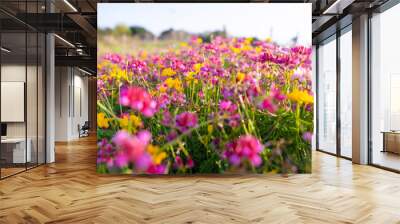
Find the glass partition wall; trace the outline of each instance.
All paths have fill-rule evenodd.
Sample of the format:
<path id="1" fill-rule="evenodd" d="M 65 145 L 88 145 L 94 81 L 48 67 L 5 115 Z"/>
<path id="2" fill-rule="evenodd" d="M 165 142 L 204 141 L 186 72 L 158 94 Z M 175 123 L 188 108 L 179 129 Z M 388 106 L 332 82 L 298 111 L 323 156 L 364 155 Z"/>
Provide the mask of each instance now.
<path id="1" fill-rule="evenodd" d="M 399 62 L 400 42 L 399 44 L 400 34 L 396 28 L 400 19 L 400 3 L 387 10 L 372 16 L 371 21 L 371 61 L 370 94 L 370 139 L 372 144 L 370 146 L 370 163 L 380 167 L 400 172 L 400 102 L 399 98 L 400 94 L 400 69 Z"/>
<path id="2" fill-rule="evenodd" d="M 317 98 L 318 110 L 318 149 L 324 151 L 334 154 L 336 153 L 336 139 L 337 141 L 336 135 L 337 131 L 336 126 L 336 78 L 337 78 L 336 71 L 336 37 L 334 36 L 320 44 L 318 50 L 318 94 Z"/>
<path id="3" fill-rule="evenodd" d="M 45 35 L 24 23 L 19 21 L 10 14 L 0 11 L 0 45 L 1 49 L 0 66 L 0 109 L 1 133 L 0 156 L 0 178 L 2 179 L 15 174 L 45 163 L 45 49 Z M 18 6 L 23 12 L 35 12 L 35 10 L 39 10 L 38 1 L 33 2 L 19 1 Z"/>
<path id="4" fill-rule="evenodd" d="M 351 146 L 352 138 L 352 70 L 352 42 L 351 25 L 350 25 L 318 44 L 316 56 L 317 69 L 316 70 L 317 100 L 317 116 L 316 120 L 317 128 L 316 134 L 317 150 L 349 159 L 352 157 L 352 150 Z"/>

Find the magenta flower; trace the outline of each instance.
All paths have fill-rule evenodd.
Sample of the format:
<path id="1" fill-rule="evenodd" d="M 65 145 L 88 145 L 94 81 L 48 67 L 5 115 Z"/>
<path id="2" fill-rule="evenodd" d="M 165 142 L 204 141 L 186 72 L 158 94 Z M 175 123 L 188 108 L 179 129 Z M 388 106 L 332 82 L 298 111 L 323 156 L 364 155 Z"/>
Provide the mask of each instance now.
<path id="1" fill-rule="evenodd" d="M 191 157 L 188 157 L 186 163 L 186 167 L 190 169 L 194 167 L 194 162 Z"/>
<path id="2" fill-rule="evenodd" d="M 282 101 L 286 99 L 286 96 L 277 88 L 272 88 L 271 91 L 271 95 L 274 99 L 278 101 Z"/>
<path id="3" fill-rule="evenodd" d="M 232 104 L 232 102 L 230 101 L 224 100 L 222 101 L 221 101 L 219 106 L 220 110 L 227 111 L 229 110 Z"/>
<path id="4" fill-rule="evenodd" d="M 147 172 L 149 174 L 165 174 L 166 172 L 166 166 L 161 164 L 158 165 L 152 164 L 148 167 Z"/>
<path id="5" fill-rule="evenodd" d="M 121 105 L 130 107 L 133 109 L 140 111 L 144 116 L 149 117 L 153 116 L 156 111 L 157 105 L 156 101 L 153 100 L 150 95 L 147 91 L 140 87 L 129 87 L 127 88 L 122 88 L 120 92 L 120 96 L 119 100 Z"/>
<path id="6" fill-rule="evenodd" d="M 183 165 L 183 161 L 181 157 L 180 156 L 176 156 L 175 159 L 174 166 L 177 168 L 181 168 Z"/>
<path id="7" fill-rule="evenodd" d="M 176 124 L 178 128 L 182 131 L 186 131 L 188 129 L 196 126 L 198 121 L 198 119 L 196 113 L 188 112 L 184 112 L 176 116 Z"/>
<path id="8" fill-rule="evenodd" d="M 260 105 L 260 108 L 268 111 L 271 113 L 275 113 L 277 109 L 277 107 L 270 98 L 267 98 L 263 100 Z"/>
<path id="9" fill-rule="evenodd" d="M 262 161 L 260 154 L 264 147 L 256 137 L 249 135 L 245 135 L 234 141 L 229 143 L 226 145 L 227 149 L 223 153 L 223 157 L 228 160 L 231 165 L 236 166 L 240 166 L 245 160 L 249 161 L 252 166 L 257 167 L 261 165 Z"/>

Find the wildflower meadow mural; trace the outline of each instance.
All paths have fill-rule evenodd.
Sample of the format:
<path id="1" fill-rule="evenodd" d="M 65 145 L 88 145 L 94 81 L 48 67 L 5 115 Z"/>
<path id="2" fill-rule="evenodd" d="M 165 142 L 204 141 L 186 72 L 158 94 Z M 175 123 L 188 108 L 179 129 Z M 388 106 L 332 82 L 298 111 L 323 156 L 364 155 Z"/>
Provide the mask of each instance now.
<path id="1" fill-rule="evenodd" d="M 99 14 L 97 96 L 97 126 L 98 148 L 97 169 L 99 173 L 143 174 L 256 173 L 311 173 L 311 143 L 313 128 L 313 97 L 311 77 L 311 10 L 307 3 L 296 9 L 298 14 L 285 11 L 284 4 L 174 4 L 99 4 Z M 304 32 L 298 24 L 281 24 L 279 19 L 262 19 L 272 13 L 277 16 L 283 12 L 287 15 L 299 15 L 296 23 L 306 23 Z M 233 18 L 229 12 L 240 18 Z M 278 27 L 272 31 L 270 27 Z M 287 31 L 281 29 L 285 26 Z"/>

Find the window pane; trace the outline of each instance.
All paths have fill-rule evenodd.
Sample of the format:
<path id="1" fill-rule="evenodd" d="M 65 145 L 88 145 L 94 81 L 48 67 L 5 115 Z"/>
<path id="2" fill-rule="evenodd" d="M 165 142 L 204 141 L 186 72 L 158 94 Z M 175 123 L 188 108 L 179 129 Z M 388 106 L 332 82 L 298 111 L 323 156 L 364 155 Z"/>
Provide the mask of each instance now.
<path id="1" fill-rule="evenodd" d="M 352 35 L 351 30 L 340 37 L 340 67 L 341 71 L 340 84 L 340 109 L 341 131 L 341 155 L 351 158 L 352 156 Z"/>
<path id="2" fill-rule="evenodd" d="M 336 41 L 334 40 L 320 46 L 318 50 L 318 61 L 319 65 L 318 78 L 318 114 L 319 112 L 318 122 L 319 126 L 318 131 L 318 137 L 319 149 L 322 150 L 333 153 L 336 153 Z"/>

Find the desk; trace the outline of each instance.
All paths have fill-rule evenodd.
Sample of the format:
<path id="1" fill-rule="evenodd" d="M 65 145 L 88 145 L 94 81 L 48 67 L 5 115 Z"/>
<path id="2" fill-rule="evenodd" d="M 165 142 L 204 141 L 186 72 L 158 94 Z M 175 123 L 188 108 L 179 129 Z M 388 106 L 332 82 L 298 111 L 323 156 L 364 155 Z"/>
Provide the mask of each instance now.
<path id="1" fill-rule="evenodd" d="M 25 138 L 7 138 L 5 139 L 1 139 L 2 151 L 2 157 L 6 159 L 7 162 L 12 163 L 20 163 L 31 162 L 31 143 L 32 145 L 31 139 L 28 138 L 26 142 L 28 143 L 26 149 L 27 149 L 25 154 Z M 5 157 L 3 157 L 3 154 L 5 154 Z"/>
<path id="2" fill-rule="evenodd" d="M 383 151 L 381 152 L 390 152 L 398 154 L 400 154 L 400 131 L 388 131 L 384 132 L 380 132 L 383 133 Z"/>

